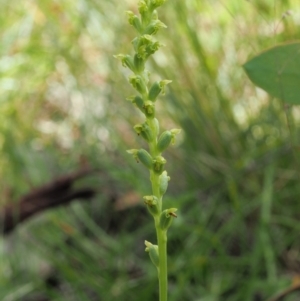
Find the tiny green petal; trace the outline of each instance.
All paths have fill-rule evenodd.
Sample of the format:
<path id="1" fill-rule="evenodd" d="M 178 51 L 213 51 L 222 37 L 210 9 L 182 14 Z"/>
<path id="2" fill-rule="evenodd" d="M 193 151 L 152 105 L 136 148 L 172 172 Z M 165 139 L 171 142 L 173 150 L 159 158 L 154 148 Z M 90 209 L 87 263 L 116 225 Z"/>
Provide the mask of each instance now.
<path id="1" fill-rule="evenodd" d="M 137 16 L 131 11 L 127 11 L 128 21 L 130 25 L 134 26 L 136 30 L 140 33 L 142 33 L 143 29 L 141 22 L 138 16 Z"/>
<path id="2" fill-rule="evenodd" d="M 159 261 L 158 246 L 151 243 L 147 241 L 145 241 L 146 248 L 145 251 L 149 253 L 150 258 L 153 264 L 158 268 L 159 266 Z"/>
<path id="3" fill-rule="evenodd" d="M 152 130 L 147 123 L 148 122 L 146 122 L 142 124 L 138 124 L 134 126 L 134 129 L 138 135 L 140 135 L 148 142 L 152 142 L 155 136 L 153 134 Z"/>
<path id="4" fill-rule="evenodd" d="M 161 156 L 158 156 L 154 158 L 153 163 L 153 169 L 155 173 L 160 174 L 163 172 L 164 166 L 166 163 L 167 162 L 166 159 Z"/>
<path id="5" fill-rule="evenodd" d="M 146 14 L 147 13 L 149 9 L 145 1 L 141 0 L 143 1 L 139 1 L 138 4 L 138 8 L 139 12 L 142 16 Z"/>
<path id="6" fill-rule="evenodd" d="M 155 106 L 153 102 L 151 101 L 145 101 L 144 106 L 144 110 L 145 108 L 144 112 L 146 116 L 146 117 L 150 118 L 154 118 L 155 114 Z"/>
<path id="7" fill-rule="evenodd" d="M 145 251 L 148 252 L 148 248 L 152 246 L 153 244 L 148 241 L 145 240 L 144 242 L 146 247 Z"/>
<path id="8" fill-rule="evenodd" d="M 142 97 L 138 96 L 133 96 L 126 98 L 129 102 L 130 101 L 135 105 L 144 113 L 145 111 L 144 105 L 144 101 L 143 101 Z"/>
<path id="9" fill-rule="evenodd" d="M 119 55 L 115 55 L 113 56 L 118 59 L 123 63 L 121 64 L 125 67 L 127 67 L 134 72 L 135 72 L 135 65 L 132 57 L 129 55 L 117 54 Z"/>
<path id="10" fill-rule="evenodd" d="M 164 23 L 157 19 L 158 20 L 152 20 L 146 28 L 144 29 L 143 34 L 153 35 L 157 33 L 161 28 L 167 28 L 167 27 Z"/>
<path id="11" fill-rule="evenodd" d="M 138 155 L 137 155 L 139 150 L 137 149 L 129 149 L 131 150 L 127 150 L 127 153 L 131 154 L 137 162 L 139 162 Z"/>
<path id="12" fill-rule="evenodd" d="M 175 144 L 175 141 L 176 135 L 180 133 L 181 131 L 181 129 L 174 129 L 170 130 L 170 131 L 172 135 L 172 139 L 171 143 L 174 144 Z"/>
<path id="13" fill-rule="evenodd" d="M 146 52 L 148 56 L 152 55 L 153 54 L 162 46 L 164 45 L 160 43 L 156 41 L 156 42 L 153 43 L 146 48 Z"/>
<path id="14" fill-rule="evenodd" d="M 160 6 L 161 6 L 168 0 L 151 0 L 150 3 L 150 7 L 152 10 L 159 7 Z"/>
<path id="15" fill-rule="evenodd" d="M 149 100 L 156 101 L 157 98 L 160 93 L 163 95 L 165 94 L 165 86 L 173 81 L 169 80 L 160 80 L 162 81 L 158 81 L 154 82 L 149 91 L 149 92 L 148 96 Z"/>
<path id="16" fill-rule="evenodd" d="M 152 14 L 152 18 L 151 16 L 152 20 L 157 20 L 158 19 L 158 15 L 157 10 L 154 10 Z"/>
<path id="17" fill-rule="evenodd" d="M 149 211 L 152 215 L 158 215 L 159 211 L 158 205 L 158 201 L 157 197 L 156 197 L 152 195 L 150 196 L 145 196 L 142 198 L 146 201 L 143 202 L 146 204 Z"/>
<path id="18" fill-rule="evenodd" d="M 146 93 L 147 92 L 147 88 L 146 84 L 141 76 L 137 75 L 133 75 L 129 77 L 129 81 L 132 86 L 139 92 L 142 94 Z"/>
<path id="19" fill-rule="evenodd" d="M 134 129 L 138 135 L 140 135 L 143 129 L 143 125 L 142 124 L 138 124 L 134 126 Z"/>
<path id="20" fill-rule="evenodd" d="M 145 200 L 145 204 L 150 205 L 152 206 L 157 204 L 157 197 L 153 195 L 149 195 L 151 196 L 144 196 L 143 199 Z"/>
<path id="21" fill-rule="evenodd" d="M 165 89 L 166 85 L 172 82 L 171 80 L 162 80 L 161 82 L 160 80 L 160 85 L 162 90 L 161 94 L 164 95 L 165 93 Z"/>
<path id="22" fill-rule="evenodd" d="M 160 222 L 160 228 L 163 230 L 167 230 L 170 226 L 172 222 L 173 218 L 178 216 L 174 213 L 177 211 L 177 208 L 171 208 L 166 210 L 165 210 L 161 213 Z"/>
<path id="23" fill-rule="evenodd" d="M 132 42 L 134 49 L 139 56 L 141 58 L 145 60 L 152 54 L 156 52 L 162 44 L 161 44 L 157 41 L 155 41 L 153 37 L 151 35 L 147 34 L 146 34 L 139 37 L 136 37 Z"/>

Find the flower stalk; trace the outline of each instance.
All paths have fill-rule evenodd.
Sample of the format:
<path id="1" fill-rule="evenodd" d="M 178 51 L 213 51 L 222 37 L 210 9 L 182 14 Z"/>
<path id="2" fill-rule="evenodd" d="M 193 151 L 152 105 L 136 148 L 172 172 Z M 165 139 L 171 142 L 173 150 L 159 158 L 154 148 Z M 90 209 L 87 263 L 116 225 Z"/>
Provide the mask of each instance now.
<path id="1" fill-rule="evenodd" d="M 140 0 L 138 3 L 139 17 L 129 10 L 127 13 L 129 24 L 133 26 L 137 31 L 137 35 L 132 42 L 134 50 L 134 56 L 121 54 L 114 56 L 121 60 L 123 66 L 129 68 L 133 73 L 129 78 L 129 82 L 138 94 L 128 98 L 144 115 L 145 119 L 143 123 L 134 126 L 135 132 L 148 143 L 148 150 L 142 149 L 132 149 L 128 151 L 134 158 L 137 162 L 141 162 L 150 172 L 150 178 L 152 189 L 152 194 L 144 197 L 144 202 L 148 210 L 154 219 L 157 239 L 157 246 L 145 240 L 146 247 L 145 251 L 148 252 L 151 260 L 157 269 L 159 284 L 159 301 L 167 301 L 168 295 L 167 251 L 167 231 L 171 224 L 177 210 L 176 208 L 163 209 L 163 196 L 166 192 L 170 178 L 167 174 L 165 167 L 166 161 L 162 154 L 171 144 L 174 144 L 176 135 L 181 131 L 178 128 L 166 131 L 160 134 L 159 127 L 159 122 L 156 117 L 155 104 L 159 96 L 164 94 L 165 88 L 171 81 L 169 80 L 163 80 L 150 83 L 150 74 L 145 68 L 145 64 L 149 57 L 155 53 L 161 45 L 159 42 L 154 39 L 154 35 L 161 29 L 167 26 L 159 20 L 157 10 L 167 0 Z"/>

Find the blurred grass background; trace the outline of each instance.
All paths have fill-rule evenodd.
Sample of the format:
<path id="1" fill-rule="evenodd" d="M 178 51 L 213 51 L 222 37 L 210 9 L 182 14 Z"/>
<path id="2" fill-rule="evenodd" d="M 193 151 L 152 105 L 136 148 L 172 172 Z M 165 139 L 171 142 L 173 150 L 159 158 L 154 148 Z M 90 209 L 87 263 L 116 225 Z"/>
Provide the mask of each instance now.
<path id="1" fill-rule="evenodd" d="M 82 181 L 94 186 L 99 193 L 90 203 L 79 203 L 46 212 L 21 225 L 12 235 L 0 239 L 0 301 L 21 301 L 158 300 L 156 271 L 144 251 L 143 240 L 156 241 L 152 221 L 141 202 L 141 196 L 149 193 L 148 173 L 126 153 L 126 149 L 138 147 L 141 142 L 131 129 L 140 119 L 139 113 L 124 99 L 134 93 L 126 79 L 128 72 L 113 58 L 114 54 L 131 52 L 131 41 L 136 33 L 126 22 L 125 10 L 136 10 L 137 0 L 26 1 L 0 0 L 0 117 L 0 172 L 1 206 L 14 201 L 31 189 L 88 163 L 101 170 L 101 174 Z M 163 128 L 181 127 L 183 131 L 177 145 L 166 152 L 171 180 L 165 202 L 180 209 L 179 216 L 169 232 L 170 301 L 262 301 L 297 282 L 300 274 L 300 225 L 298 132 L 299 112 L 298 107 L 287 107 L 253 86 L 246 77 L 241 66 L 249 57 L 277 43 L 299 39 L 300 10 L 298 0 L 207 0 L 167 1 L 159 14 L 169 29 L 159 32 L 158 39 L 166 45 L 154 57 L 148 66 L 154 78 L 165 78 L 173 81 L 160 101 L 158 113 Z M 283 300 L 291 301 L 300 297 L 295 292 Z"/>

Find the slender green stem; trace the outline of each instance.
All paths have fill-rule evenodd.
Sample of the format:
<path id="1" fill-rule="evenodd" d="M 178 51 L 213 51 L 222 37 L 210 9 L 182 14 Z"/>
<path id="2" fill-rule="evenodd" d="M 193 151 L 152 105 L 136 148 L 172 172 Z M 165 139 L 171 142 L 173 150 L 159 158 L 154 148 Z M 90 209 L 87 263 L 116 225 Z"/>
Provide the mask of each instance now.
<path id="1" fill-rule="evenodd" d="M 162 197 L 160 193 L 160 188 L 159 175 L 152 171 L 150 171 L 150 177 L 152 185 L 152 191 L 153 195 L 157 197 L 158 201 L 159 213 L 154 217 L 157 239 L 158 250 L 159 260 L 159 267 L 157 268 L 158 272 L 159 288 L 159 301 L 167 301 L 168 291 L 168 282 L 167 259 L 167 231 L 161 229 L 160 224 L 160 218 L 162 211 Z M 153 157 L 158 156 L 157 149 L 156 145 L 157 143 L 157 138 L 153 143 L 149 143 L 150 153 Z M 154 125 L 150 123 L 150 128 Z"/>
<path id="2" fill-rule="evenodd" d="M 167 301 L 168 291 L 168 282 L 167 259 L 167 231 L 161 229 L 160 224 L 160 217 L 162 210 L 162 197 L 160 194 L 159 185 L 160 187 L 159 180 L 159 175 L 150 170 L 150 177 L 152 185 L 152 190 L 153 194 L 157 197 L 159 204 L 159 214 L 154 217 L 157 239 L 158 250 L 159 258 L 159 267 L 157 268 L 158 272 L 159 288 L 159 301 Z M 159 155 L 157 152 L 157 138 L 151 143 L 149 143 L 150 152 L 153 157 Z M 147 120 L 151 127 L 154 131 L 155 126 L 152 120 Z"/>
<path id="3" fill-rule="evenodd" d="M 155 222 L 157 236 L 159 255 L 159 266 L 158 270 L 159 286 L 159 300 L 162 301 L 167 301 L 168 286 L 168 282 L 167 261 L 167 235 L 166 231 L 161 230 L 159 226 L 159 219 L 156 219 Z"/>

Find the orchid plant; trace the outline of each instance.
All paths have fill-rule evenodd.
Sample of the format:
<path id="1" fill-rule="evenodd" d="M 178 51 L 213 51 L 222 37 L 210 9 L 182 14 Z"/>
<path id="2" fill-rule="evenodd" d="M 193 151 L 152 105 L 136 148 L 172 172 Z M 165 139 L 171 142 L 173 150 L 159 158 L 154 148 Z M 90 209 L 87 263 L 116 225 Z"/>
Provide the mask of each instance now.
<path id="1" fill-rule="evenodd" d="M 163 197 L 166 192 L 170 178 L 165 169 L 166 160 L 161 154 L 167 149 L 170 144 L 174 144 L 176 135 L 180 133 L 180 129 L 173 129 L 165 131 L 160 134 L 159 126 L 159 122 L 156 116 L 155 104 L 159 96 L 164 94 L 165 90 L 165 86 L 171 82 L 170 80 L 164 80 L 156 81 L 151 83 L 150 77 L 150 73 L 145 67 L 146 62 L 162 45 L 153 37 L 159 30 L 168 27 L 158 19 L 157 9 L 167 1 L 165 0 L 139 0 L 138 5 L 139 16 L 130 11 L 127 11 L 128 19 L 129 23 L 134 27 L 137 32 L 137 36 L 132 40 L 134 51 L 134 55 L 122 54 L 114 56 L 122 61 L 123 66 L 129 68 L 133 73 L 129 78 L 129 82 L 136 91 L 136 95 L 126 98 L 143 113 L 145 119 L 143 123 L 135 125 L 134 129 L 138 135 L 142 137 L 148 144 L 148 151 L 142 148 L 128 150 L 128 153 L 132 155 L 138 163 L 140 162 L 149 170 L 152 189 L 152 194 L 144 196 L 144 202 L 154 219 L 157 238 L 157 244 L 153 244 L 149 241 L 145 241 L 146 250 L 149 254 L 151 260 L 157 269 L 159 284 L 159 301 L 167 301 L 168 293 L 167 250 L 167 231 L 176 215 L 177 208 L 163 209 Z"/>

